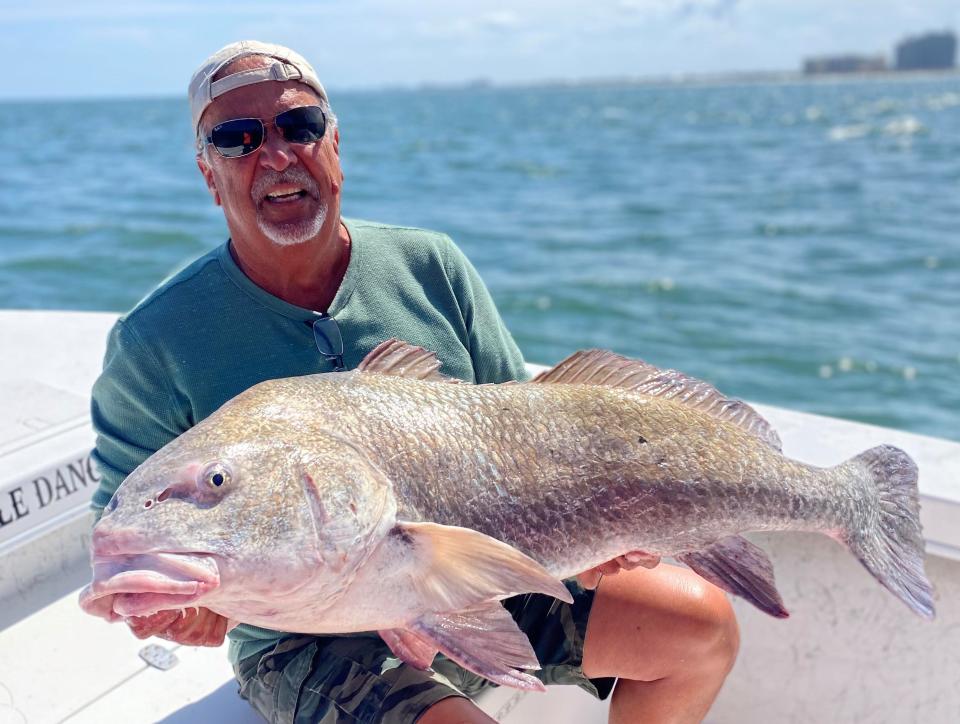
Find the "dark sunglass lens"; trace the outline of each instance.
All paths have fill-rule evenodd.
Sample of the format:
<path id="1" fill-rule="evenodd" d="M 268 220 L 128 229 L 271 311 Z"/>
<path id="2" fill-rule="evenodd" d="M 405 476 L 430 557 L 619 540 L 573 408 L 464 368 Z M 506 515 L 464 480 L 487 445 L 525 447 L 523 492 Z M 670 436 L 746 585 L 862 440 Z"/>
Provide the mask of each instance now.
<path id="1" fill-rule="evenodd" d="M 317 105 L 292 109 L 278 115 L 275 120 L 276 126 L 288 142 L 304 144 L 315 142 L 321 139 L 325 132 L 326 120 L 321 109 Z"/>
<path id="2" fill-rule="evenodd" d="M 331 316 L 317 318 L 313 325 L 313 331 L 317 347 L 321 354 L 327 357 L 342 357 L 343 353 L 343 342 L 339 328 L 335 320 Z"/>
<path id="3" fill-rule="evenodd" d="M 263 140 L 263 125 L 258 119 L 238 119 L 225 122 L 214 127 L 211 132 L 211 141 L 221 155 L 228 157 L 237 157 L 247 155 L 259 148 Z"/>

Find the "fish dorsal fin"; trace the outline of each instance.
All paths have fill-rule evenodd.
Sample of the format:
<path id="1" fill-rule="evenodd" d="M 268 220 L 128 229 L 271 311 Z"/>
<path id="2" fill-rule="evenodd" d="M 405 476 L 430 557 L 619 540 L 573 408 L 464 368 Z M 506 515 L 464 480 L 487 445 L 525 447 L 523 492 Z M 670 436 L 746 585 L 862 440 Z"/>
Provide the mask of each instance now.
<path id="1" fill-rule="evenodd" d="M 439 370 L 441 364 L 435 353 L 422 348 L 397 339 L 390 339 L 380 344 L 370 352 L 366 356 L 356 369 L 360 371 L 428 381 L 460 383 L 460 380 L 441 374 Z"/>
<path id="2" fill-rule="evenodd" d="M 749 405 L 739 400 L 727 398 L 710 384 L 674 370 L 664 370 L 639 360 L 630 359 L 608 351 L 595 349 L 576 352 L 552 368 L 537 375 L 531 382 L 539 383 L 597 385 L 616 387 L 656 397 L 671 399 L 733 424 L 754 435 L 777 451 L 782 448 L 779 436 L 769 423 Z"/>

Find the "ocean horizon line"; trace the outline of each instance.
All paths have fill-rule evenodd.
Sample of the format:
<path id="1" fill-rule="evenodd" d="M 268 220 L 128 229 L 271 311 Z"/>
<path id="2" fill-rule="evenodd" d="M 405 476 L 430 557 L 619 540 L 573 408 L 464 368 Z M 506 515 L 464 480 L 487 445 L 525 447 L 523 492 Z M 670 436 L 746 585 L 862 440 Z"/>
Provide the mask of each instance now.
<path id="1" fill-rule="evenodd" d="M 911 82 L 924 79 L 937 80 L 952 76 L 960 76 L 960 66 L 949 69 L 906 71 L 895 70 L 808 74 L 798 70 L 739 71 L 712 73 L 684 73 L 632 76 L 602 76 L 582 78 L 549 78 L 527 81 L 500 81 L 484 78 L 452 82 L 387 83 L 382 85 L 328 86 L 330 96 L 398 92 L 457 92 L 485 90 L 501 91 L 562 88 L 578 89 L 612 87 L 716 86 L 812 83 L 832 83 L 900 80 Z M 0 104 L 9 105 L 29 103 L 38 104 L 72 102 L 186 100 L 186 93 L 162 91 L 157 93 L 36 96 L 0 96 Z"/>

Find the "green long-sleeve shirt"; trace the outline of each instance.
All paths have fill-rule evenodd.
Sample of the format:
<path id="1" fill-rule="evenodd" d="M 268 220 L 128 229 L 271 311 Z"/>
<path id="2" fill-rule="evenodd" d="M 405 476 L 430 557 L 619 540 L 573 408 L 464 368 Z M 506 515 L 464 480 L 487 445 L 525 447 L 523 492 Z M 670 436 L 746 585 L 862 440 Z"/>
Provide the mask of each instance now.
<path id="1" fill-rule="evenodd" d="M 319 313 L 289 304 L 259 288 L 238 268 L 225 244 L 204 255 L 162 284 L 118 321 L 110 334 L 102 373 L 93 388 L 92 417 L 97 436 L 94 458 L 103 477 L 91 503 L 99 514 L 124 478 L 151 454 L 206 417 L 238 393 L 266 379 L 331 371 L 331 364 L 318 353 L 310 325 Z M 475 269 L 447 236 L 435 232 L 343 219 L 351 237 L 351 257 L 342 283 L 328 311 L 337 320 L 344 342 L 345 368 L 354 368 L 373 347 L 393 336 L 436 352 L 444 373 L 477 383 L 526 378 L 522 358 Z M 230 658 L 233 662 L 268 648 L 282 635 L 278 632 L 242 624 L 231 632 Z"/>

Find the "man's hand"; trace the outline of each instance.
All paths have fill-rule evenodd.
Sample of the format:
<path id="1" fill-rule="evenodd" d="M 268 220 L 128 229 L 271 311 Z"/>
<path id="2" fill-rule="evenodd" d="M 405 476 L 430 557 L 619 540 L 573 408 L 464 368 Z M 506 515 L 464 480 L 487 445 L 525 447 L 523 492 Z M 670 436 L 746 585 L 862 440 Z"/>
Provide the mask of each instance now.
<path id="1" fill-rule="evenodd" d="M 641 551 L 632 551 L 578 575 L 577 579 L 581 586 L 587 589 L 596 589 L 603 575 L 612 575 L 617 573 L 621 570 L 631 570 L 638 567 L 653 568 L 659 564 L 661 556 Z"/>
<path id="2" fill-rule="evenodd" d="M 228 619 L 206 608 L 190 608 L 183 613 L 178 610 L 161 611 L 150 616 L 138 617 L 128 617 L 126 621 L 137 638 L 143 639 L 154 636 L 178 643 L 187 645 L 216 647 L 221 645 L 230 626 Z"/>

